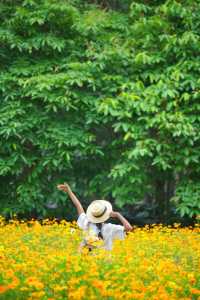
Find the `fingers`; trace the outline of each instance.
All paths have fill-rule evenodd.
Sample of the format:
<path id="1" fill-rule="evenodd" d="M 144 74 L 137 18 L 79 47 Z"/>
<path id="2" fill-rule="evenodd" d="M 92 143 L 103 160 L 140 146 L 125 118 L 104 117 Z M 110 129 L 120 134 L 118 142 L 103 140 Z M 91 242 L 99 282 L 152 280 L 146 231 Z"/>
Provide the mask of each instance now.
<path id="1" fill-rule="evenodd" d="M 127 225 L 125 229 L 127 231 L 132 231 L 133 227 L 131 225 Z"/>
<path id="2" fill-rule="evenodd" d="M 58 189 L 63 191 L 67 193 L 68 192 L 70 191 L 70 188 L 68 184 L 66 183 L 62 184 L 57 185 L 57 187 Z"/>
<path id="3" fill-rule="evenodd" d="M 59 189 L 61 189 L 65 186 L 61 184 L 57 185 L 58 190 Z"/>
<path id="4" fill-rule="evenodd" d="M 56 186 L 58 187 L 57 188 L 60 190 L 66 191 L 67 189 L 65 185 L 61 184 Z"/>

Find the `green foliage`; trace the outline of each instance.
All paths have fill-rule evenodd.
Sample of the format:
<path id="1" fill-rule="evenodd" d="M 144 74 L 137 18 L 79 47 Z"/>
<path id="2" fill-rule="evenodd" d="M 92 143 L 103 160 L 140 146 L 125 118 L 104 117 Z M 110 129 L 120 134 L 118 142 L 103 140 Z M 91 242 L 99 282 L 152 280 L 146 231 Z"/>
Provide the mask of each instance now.
<path id="1" fill-rule="evenodd" d="M 179 212 L 182 217 L 184 216 L 195 217 L 199 215 L 200 207 L 200 184 L 196 182 L 197 183 L 191 182 L 185 182 L 178 186 L 176 190 L 176 195 L 170 200 L 176 204 L 178 212 Z"/>
<path id="2" fill-rule="evenodd" d="M 179 188 L 181 182 L 198 182 L 200 175 L 200 129 L 199 105 L 200 87 L 199 72 L 200 68 L 199 52 L 200 2 L 188 1 L 117 1 L 112 5 L 111 1 L 72 1 L 28 0 L 8 1 L 0 3 L 0 40 L 1 44 L 0 55 L 0 139 L 1 213 L 6 214 L 15 212 L 23 214 L 34 213 L 44 215 L 49 214 L 46 205 L 50 201 L 61 207 L 67 203 L 66 197 L 56 190 L 56 184 L 65 180 L 72 184 L 75 190 L 87 200 L 103 197 L 116 200 L 116 204 L 121 206 L 148 198 L 151 203 L 156 203 L 158 216 L 166 217 L 169 212 L 169 199 L 175 195 L 185 194 Z M 186 202 L 200 201 L 191 191 L 191 197 L 180 196 L 177 206 L 182 215 L 190 215 L 199 214 L 199 206 L 195 204 L 195 212 L 190 204 L 185 212 L 179 207 Z M 189 191 L 196 190 L 196 183 Z"/>

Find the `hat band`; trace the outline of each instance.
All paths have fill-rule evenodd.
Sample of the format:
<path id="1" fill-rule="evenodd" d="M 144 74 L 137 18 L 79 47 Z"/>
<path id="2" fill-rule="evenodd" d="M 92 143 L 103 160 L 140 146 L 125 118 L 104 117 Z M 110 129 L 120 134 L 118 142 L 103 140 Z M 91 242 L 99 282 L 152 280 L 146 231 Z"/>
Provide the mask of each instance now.
<path id="1" fill-rule="evenodd" d="M 95 215 L 93 214 L 94 217 L 99 218 L 103 216 L 107 210 L 107 206 L 106 205 L 102 213 L 98 215 Z"/>

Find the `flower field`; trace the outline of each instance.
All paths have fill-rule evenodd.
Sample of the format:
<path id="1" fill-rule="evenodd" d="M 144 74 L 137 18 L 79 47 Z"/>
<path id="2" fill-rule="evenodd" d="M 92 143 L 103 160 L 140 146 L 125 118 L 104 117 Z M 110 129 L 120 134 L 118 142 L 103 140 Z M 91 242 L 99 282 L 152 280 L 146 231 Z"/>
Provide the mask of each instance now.
<path id="1" fill-rule="evenodd" d="M 104 250 L 97 250 L 89 253 L 85 250 L 80 253 L 79 248 L 81 233 L 74 224 L 63 221 L 59 224 L 54 221 L 45 220 L 42 225 L 36 221 L 25 222 L 11 221 L 6 225 L 1 218 L 0 223 L 0 300 L 16 300 L 33 299 L 56 300 L 68 299 L 72 300 L 87 299 L 152 299 L 157 300 L 174 299 L 200 299 L 200 228 L 198 224 L 195 228 L 180 228 L 177 223 L 174 228 L 158 225 L 141 228 L 134 227 L 133 232 L 128 235 L 124 241 L 116 241 L 112 253 Z"/>

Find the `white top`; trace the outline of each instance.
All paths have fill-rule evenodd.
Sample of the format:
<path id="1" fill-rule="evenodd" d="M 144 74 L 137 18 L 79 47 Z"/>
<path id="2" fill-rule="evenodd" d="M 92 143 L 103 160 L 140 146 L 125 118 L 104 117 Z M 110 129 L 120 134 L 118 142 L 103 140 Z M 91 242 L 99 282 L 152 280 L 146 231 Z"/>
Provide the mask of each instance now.
<path id="1" fill-rule="evenodd" d="M 113 240 L 118 239 L 122 240 L 125 237 L 124 226 L 112 224 L 110 223 L 103 223 L 102 226 L 101 233 L 103 237 L 104 243 L 104 248 L 108 250 L 112 250 L 112 248 Z M 99 233 L 99 230 L 96 224 L 89 222 L 89 221 L 85 213 L 81 213 L 78 218 L 77 223 L 80 228 L 85 231 L 90 230 L 92 230 L 97 237 Z"/>

